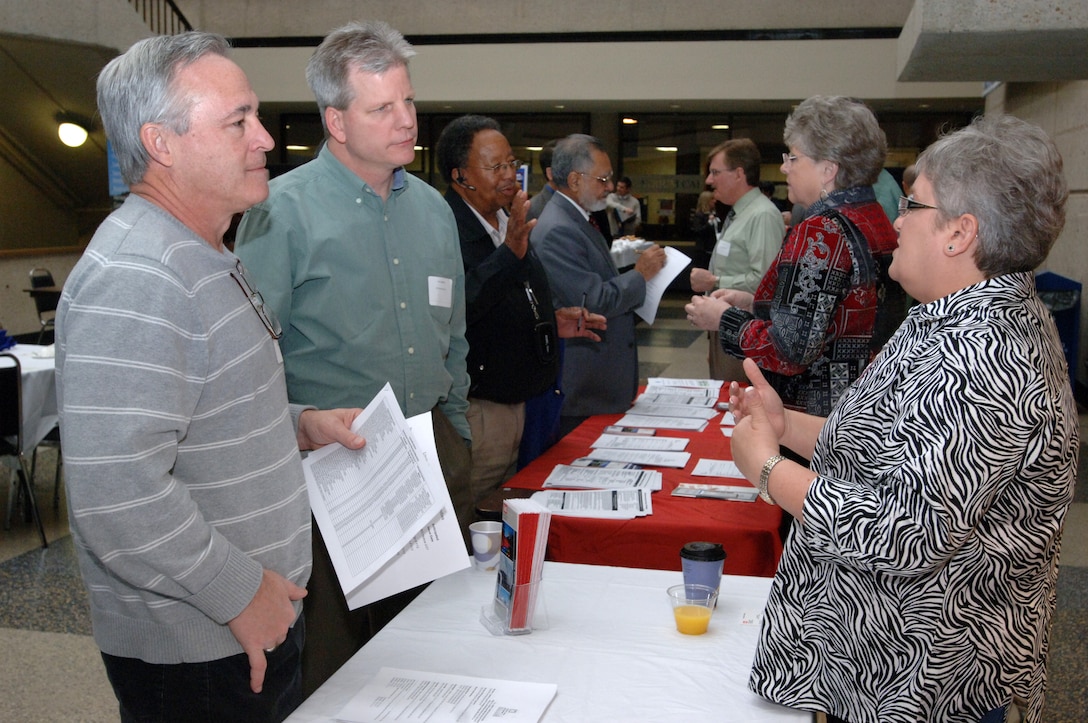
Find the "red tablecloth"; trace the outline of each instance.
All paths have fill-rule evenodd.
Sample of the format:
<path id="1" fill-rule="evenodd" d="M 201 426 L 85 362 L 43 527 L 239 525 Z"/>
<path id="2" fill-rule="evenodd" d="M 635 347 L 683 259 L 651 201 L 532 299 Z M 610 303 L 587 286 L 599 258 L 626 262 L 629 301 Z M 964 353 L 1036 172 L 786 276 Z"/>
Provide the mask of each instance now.
<path id="1" fill-rule="evenodd" d="M 779 531 L 783 518 L 781 510 L 760 500 L 745 502 L 675 497 L 670 493 L 679 483 L 694 481 L 714 484 L 743 485 L 743 481 L 704 477 L 692 477 L 691 473 L 699 458 L 732 459 L 731 440 L 721 433 L 719 416 L 711 420 L 704 431 L 698 433 L 658 429 L 657 436 L 678 436 L 691 438 L 686 448 L 692 457 L 683 469 L 661 468 L 663 479 L 662 491 L 653 493 L 653 515 L 629 520 L 605 520 L 553 515 L 546 559 L 561 562 L 672 570 L 680 570 L 680 549 L 686 542 L 700 540 L 722 543 L 727 553 L 723 572 L 735 575 L 773 576 L 782 550 Z M 622 415 L 599 415 L 589 419 L 506 483 L 505 488 L 539 489 L 556 464 L 566 464 L 588 453 L 591 445 L 609 424 L 615 424 Z"/>

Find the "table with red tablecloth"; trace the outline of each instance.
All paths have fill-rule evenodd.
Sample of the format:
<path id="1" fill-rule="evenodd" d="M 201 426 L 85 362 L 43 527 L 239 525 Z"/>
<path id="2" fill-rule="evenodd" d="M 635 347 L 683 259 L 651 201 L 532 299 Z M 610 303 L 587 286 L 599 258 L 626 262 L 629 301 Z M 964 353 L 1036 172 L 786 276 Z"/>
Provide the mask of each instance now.
<path id="1" fill-rule="evenodd" d="M 782 549 L 780 530 L 783 520 L 782 509 L 759 500 L 743 502 L 704 498 L 675 497 L 670 494 L 681 482 L 739 486 L 747 482 L 714 477 L 692 477 L 692 470 L 700 458 L 732 460 L 731 439 L 721 434 L 720 413 L 700 432 L 658 429 L 656 435 L 688 437 L 690 441 L 685 450 L 692 454 L 684 469 L 658 468 L 663 475 L 662 490 L 652 494 L 652 515 L 626 520 L 584 518 L 555 514 L 552 518 L 546 559 L 561 562 L 674 570 L 680 570 L 680 549 L 688 541 L 721 542 L 726 550 L 725 574 L 773 577 Z M 622 414 L 593 416 L 505 483 L 504 489 L 539 490 L 554 467 L 587 455 L 606 426 L 617 423 Z"/>

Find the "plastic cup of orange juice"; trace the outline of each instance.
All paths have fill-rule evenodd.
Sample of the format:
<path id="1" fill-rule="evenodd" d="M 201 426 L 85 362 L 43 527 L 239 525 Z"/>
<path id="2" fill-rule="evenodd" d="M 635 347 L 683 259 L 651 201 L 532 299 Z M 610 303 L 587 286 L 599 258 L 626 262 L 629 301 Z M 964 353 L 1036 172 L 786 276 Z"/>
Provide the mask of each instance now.
<path id="1" fill-rule="evenodd" d="M 700 635 L 706 632 L 717 598 L 717 591 L 707 585 L 693 584 L 679 584 L 668 587 L 668 594 L 672 606 L 677 629 L 680 633 L 690 635 Z"/>

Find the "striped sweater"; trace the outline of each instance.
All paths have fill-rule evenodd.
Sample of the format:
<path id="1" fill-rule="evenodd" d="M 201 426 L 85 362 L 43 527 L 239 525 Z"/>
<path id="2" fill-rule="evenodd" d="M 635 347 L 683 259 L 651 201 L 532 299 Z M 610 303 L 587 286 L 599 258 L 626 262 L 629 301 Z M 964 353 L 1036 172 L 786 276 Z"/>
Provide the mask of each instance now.
<path id="1" fill-rule="evenodd" d="M 310 514 L 295 433 L 299 408 L 289 407 L 276 345 L 232 275 L 237 260 L 229 251 L 217 251 L 161 208 L 132 195 L 100 227 L 66 283 L 57 314 L 57 381 L 70 522 L 84 581 L 89 592 L 95 641 L 105 653 L 157 663 L 204 662 L 243 652 L 226 624 L 254 598 L 265 567 L 304 587 L 310 574 Z"/>

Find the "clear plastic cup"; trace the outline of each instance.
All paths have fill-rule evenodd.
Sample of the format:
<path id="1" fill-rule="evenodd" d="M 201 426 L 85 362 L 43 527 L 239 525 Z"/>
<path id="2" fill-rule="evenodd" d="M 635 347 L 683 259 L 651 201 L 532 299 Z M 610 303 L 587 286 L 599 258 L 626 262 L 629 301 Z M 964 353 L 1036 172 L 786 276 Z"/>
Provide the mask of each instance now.
<path id="1" fill-rule="evenodd" d="M 706 633 L 717 599 L 717 591 L 707 585 L 693 584 L 679 584 L 668 587 L 668 594 L 672 606 L 677 629 L 680 633 L 690 635 L 700 635 Z"/>

